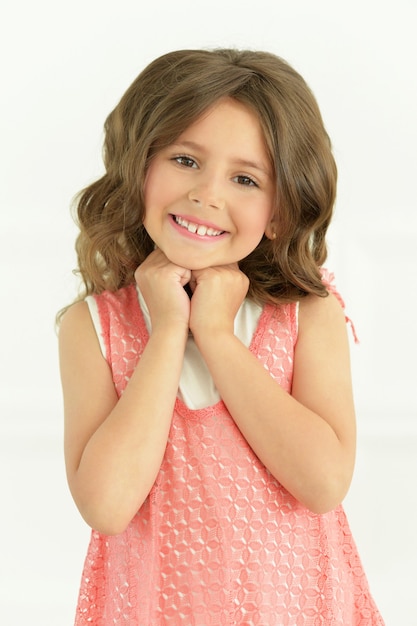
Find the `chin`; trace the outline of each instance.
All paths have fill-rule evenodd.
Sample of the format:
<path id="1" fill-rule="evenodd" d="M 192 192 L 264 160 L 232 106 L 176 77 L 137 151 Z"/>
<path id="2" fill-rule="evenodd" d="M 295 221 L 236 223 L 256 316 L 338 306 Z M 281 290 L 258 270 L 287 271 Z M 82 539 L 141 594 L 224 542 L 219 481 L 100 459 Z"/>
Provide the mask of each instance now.
<path id="1" fill-rule="evenodd" d="M 164 252 L 170 262 L 180 267 L 182 267 L 191 271 L 196 270 L 201 270 L 213 266 L 220 264 L 206 261 L 202 258 L 197 258 L 193 255 L 187 254 L 184 250 L 184 253 L 179 252 L 175 252 L 171 254 L 167 254 L 164 250 Z"/>

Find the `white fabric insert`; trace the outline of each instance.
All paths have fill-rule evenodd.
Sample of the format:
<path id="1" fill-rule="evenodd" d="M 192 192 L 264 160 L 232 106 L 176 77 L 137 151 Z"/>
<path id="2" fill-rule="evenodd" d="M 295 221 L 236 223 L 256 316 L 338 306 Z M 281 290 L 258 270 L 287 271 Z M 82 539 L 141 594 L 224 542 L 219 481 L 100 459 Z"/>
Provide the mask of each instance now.
<path id="1" fill-rule="evenodd" d="M 187 339 L 182 370 L 179 383 L 178 397 L 191 409 L 199 409 L 216 404 L 221 399 L 203 358 L 196 345 L 191 334 Z M 245 299 L 240 308 L 235 318 L 234 329 L 235 334 L 244 345 L 249 347 L 263 308 L 249 299 Z M 88 296 L 86 300 L 103 355 L 105 356 L 105 347 L 101 330 L 101 325 L 96 302 L 94 296 Z M 151 322 L 149 312 L 145 301 L 139 289 L 137 288 L 139 302 L 148 332 L 151 333 Z"/>

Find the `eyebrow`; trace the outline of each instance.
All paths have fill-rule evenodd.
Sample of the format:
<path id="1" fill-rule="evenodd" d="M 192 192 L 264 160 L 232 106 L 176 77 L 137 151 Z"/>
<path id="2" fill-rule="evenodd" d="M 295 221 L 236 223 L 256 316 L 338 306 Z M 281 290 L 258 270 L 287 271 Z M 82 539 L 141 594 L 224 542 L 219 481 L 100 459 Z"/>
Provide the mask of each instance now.
<path id="1" fill-rule="evenodd" d="M 240 166 L 252 168 L 257 170 L 269 177 L 271 176 L 270 168 L 266 167 L 263 163 L 259 163 L 248 159 L 236 158 L 232 161 Z M 174 142 L 174 146 L 182 147 L 187 148 L 194 150 L 205 152 L 204 147 L 197 143 L 189 140 L 186 140 L 178 142 Z"/>

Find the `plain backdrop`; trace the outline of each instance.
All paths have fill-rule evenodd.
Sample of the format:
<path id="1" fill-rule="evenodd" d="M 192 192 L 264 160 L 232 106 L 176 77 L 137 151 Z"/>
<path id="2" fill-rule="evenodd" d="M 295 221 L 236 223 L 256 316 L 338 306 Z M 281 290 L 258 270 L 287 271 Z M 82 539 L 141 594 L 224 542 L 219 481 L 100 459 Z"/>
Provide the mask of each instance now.
<path id="1" fill-rule="evenodd" d="M 417 445 L 416 314 L 417 263 L 416 148 L 417 143 L 416 46 L 417 4 L 412 0 L 349 0 L 256 0 L 213 0 L 209 2 L 73 0 L 69 3 L 23 0 L 4 7 L 0 16 L 1 106 L 0 265 L 1 269 L 0 462 L 1 497 L 0 622 L 8 626 L 71 626 L 89 532 L 72 502 L 66 483 L 62 449 L 62 411 L 54 318 L 56 311 L 76 297 L 77 282 L 73 275 L 75 227 L 69 212 L 73 194 L 100 175 L 103 120 L 141 69 L 156 56 L 174 49 L 227 46 L 270 50 L 288 60 L 307 80 L 316 95 L 332 141 L 339 168 L 339 188 L 335 219 L 329 235 L 329 268 L 333 270 L 361 342 L 351 347 L 358 419 L 358 458 L 354 479 L 345 505 L 375 598 L 389 626 L 416 626 L 417 618 L 415 598 L 417 546 L 416 449 Z"/>

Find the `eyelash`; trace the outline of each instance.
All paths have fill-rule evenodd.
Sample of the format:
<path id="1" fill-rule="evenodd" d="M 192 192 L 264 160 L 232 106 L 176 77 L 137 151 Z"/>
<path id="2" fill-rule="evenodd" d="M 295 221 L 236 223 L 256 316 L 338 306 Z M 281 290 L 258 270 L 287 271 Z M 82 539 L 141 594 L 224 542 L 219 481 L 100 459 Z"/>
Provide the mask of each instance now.
<path id="1" fill-rule="evenodd" d="M 179 155 L 172 158 L 172 160 L 179 164 L 180 166 L 192 168 L 196 163 L 195 159 L 186 155 Z M 238 183 L 243 186 L 254 187 L 259 187 L 258 183 L 254 179 L 249 176 L 245 175 L 238 175 L 233 178 L 236 179 L 243 179 L 248 182 L 244 182 Z"/>

